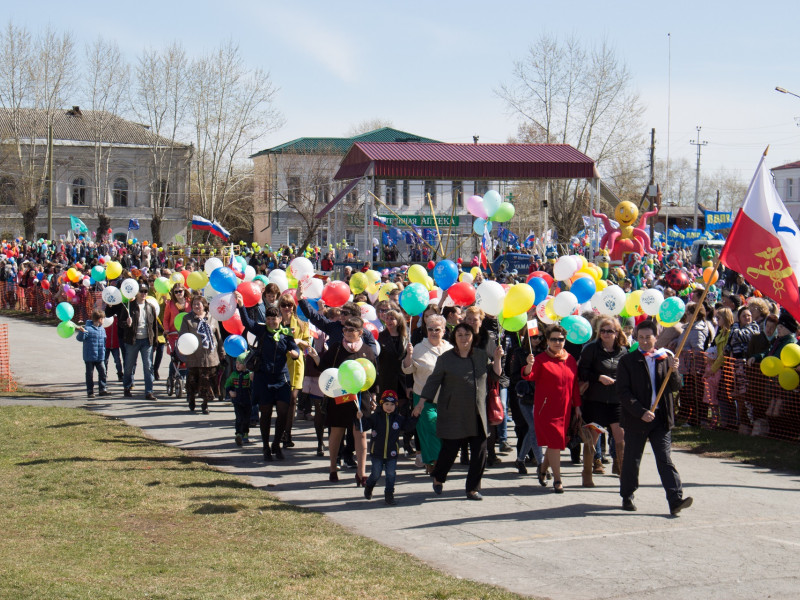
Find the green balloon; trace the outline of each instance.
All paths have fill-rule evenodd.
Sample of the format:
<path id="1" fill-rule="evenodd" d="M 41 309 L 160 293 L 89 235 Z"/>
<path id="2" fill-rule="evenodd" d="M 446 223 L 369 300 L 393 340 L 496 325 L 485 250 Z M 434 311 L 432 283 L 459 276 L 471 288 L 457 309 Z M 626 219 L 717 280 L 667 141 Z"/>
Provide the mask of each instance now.
<path id="1" fill-rule="evenodd" d="M 348 393 L 358 393 L 365 384 L 367 377 L 364 367 L 355 360 L 347 360 L 342 363 L 338 369 L 338 377 L 341 387 Z"/>
<path id="2" fill-rule="evenodd" d="M 578 344 L 584 344 L 590 340 L 592 333 L 592 327 L 588 320 L 578 315 L 568 315 L 561 320 L 560 324 L 567 332 L 567 338 L 571 343 Z"/>
<path id="3" fill-rule="evenodd" d="M 516 332 L 524 328 L 527 323 L 527 313 L 523 313 L 505 319 L 501 314 L 497 316 L 501 327 L 507 331 Z"/>
<path id="4" fill-rule="evenodd" d="M 629 352 L 632 352 L 638 349 L 639 348 L 639 344 L 638 341 L 634 341 L 629 350 Z"/>
<path id="5" fill-rule="evenodd" d="M 57 332 L 60 337 L 65 338 L 69 338 L 74 334 L 75 330 L 75 324 L 71 321 L 62 321 L 57 327 Z"/>
<path id="6" fill-rule="evenodd" d="M 155 290 L 159 293 L 164 294 L 168 294 L 171 288 L 171 284 L 169 280 L 165 277 L 158 277 L 154 283 Z"/>
<path id="7" fill-rule="evenodd" d="M 68 302 L 62 302 L 57 305 L 56 310 L 56 315 L 60 321 L 64 322 L 68 321 L 72 319 L 74 315 L 74 309 L 72 305 Z"/>
<path id="8" fill-rule="evenodd" d="M 182 312 L 175 316 L 174 322 L 175 330 L 180 331 L 182 323 L 184 318 L 187 314 L 186 312 Z"/>
<path id="9" fill-rule="evenodd" d="M 661 305 L 659 311 L 659 316 L 662 322 L 667 323 L 673 323 L 679 321 L 685 312 L 685 305 L 678 297 L 671 297 L 664 300 Z"/>
<path id="10" fill-rule="evenodd" d="M 500 222 L 506 222 L 512 219 L 515 213 L 514 205 L 508 202 L 502 202 L 495 213 L 490 219 L 491 221 Z"/>

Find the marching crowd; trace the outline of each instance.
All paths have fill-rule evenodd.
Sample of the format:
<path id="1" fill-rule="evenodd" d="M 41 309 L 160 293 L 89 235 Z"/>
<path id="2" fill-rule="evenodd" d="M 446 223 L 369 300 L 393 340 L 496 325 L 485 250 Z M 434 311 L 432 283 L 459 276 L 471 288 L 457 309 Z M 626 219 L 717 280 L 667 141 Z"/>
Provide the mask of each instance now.
<path id="1" fill-rule="evenodd" d="M 726 273 L 722 294 L 706 296 L 691 327 L 685 327 L 705 289 L 699 284 L 680 297 L 688 304 L 682 321 L 666 327 L 648 317 L 624 317 L 585 313 L 592 326 L 592 338 L 584 344 L 571 344 L 561 324 L 505 332 L 496 316 L 486 314 L 478 305 L 454 306 L 444 293 L 418 316 L 409 316 L 398 301 L 407 275 L 404 269 L 383 270 L 381 279 L 397 284 L 382 298 L 362 292 L 335 308 L 304 297 L 303 286 L 283 290 L 266 278 L 254 279 L 261 287 L 260 301 L 247 307 L 238 291 L 236 315 L 250 342 L 246 352 L 232 357 L 224 350 L 229 331 L 210 316 L 208 299 L 187 286 L 188 275 L 203 268 L 204 256 L 176 257 L 147 244 L 42 243 L 5 244 L 0 262 L 5 306 L 29 307 L 67 300 L 78 308 L 88 396 L 93 398 L 96 371 L 99 396 L 109 395 L 108 369 L 112 359 L 124 396 L 132 396 L 140 372 L 146 400 L 157 401 L 155 383 L 162 380 L 164 354 L 168 355 L 168 390 L 179 393 L 182 374 L 189 411 L 207 413 L 215 398 L 232 402 L 235 444 L 250 444 L 250 427 L 259 427 L 264 461 L 282 461 L 291 450 L 295 417 L 314 421 L 317 457 L 325 457 L 327 435 L 328 478 L 336 483 L 342 468 L 352 468 L 365 497 L 370 499 L 381 475 L 385 475 L 385 503 L 394 505 L 397 459 L 409 458 L 431 478 L 433 493 L 441 494 L 456 460 L 468 467 L 464 486 L 467 499 L 481 500 L 481 478 L 486 468 L 498 468 L 504 455 L 514 454 L 513 467 L 523 477 L 531 467 L 540 484 L 562 494 L 561 453 L 568 449 L 573 464 L 581 465 L 582 486 L 593 487 L 593 475 L 605 474 L 608 448 L 625 510 L 634 510 L 640 460 L 646 443 L 651 443 L 671 514 L 691 506 L 670 457 L 671 431 L 677 420 L 707 427 L 754 428 L 759 422 L 782 416 L 797 401 L 784 390 L 768 397 L 746 383 L 756 364 L 796 340 L 797 323 L 789 314 L 751 292 L 736 273 Z M 370 363 L 375 375 L 370 386 L 357 394 L 325 395 L 323 371 L 355 360 Z M 98 293 L 106 283 L 88 279 L 89 272 L 111 256 L 124 267 L 117 280 L 138 280 L 138 293 L 129 302 L 107 305 Z M 666 260 L 645 266 L 638 278 L 611 270 L 623 286 L 658 287 L 667 297 L 677 293 L 665 283 Z M 249 252 L 248 263 L 259 274 L 288 265 L 295 255 L 291 247 L 275 252 Z M 175 341 L 187 332 L 198 338 L 196 351 L 181 354 Z M 334 257 L 317 252 L 311 257 L 318 270 L 332 271 Z M 162 276 L 172 283 L 167 294 L 158 293 L 154 284 Z M 553 271 L 550 262 L 531 260 L 531 270 Z M 678 360 L 672 353 L 685 338 L 686 351 Z M 525 280 L 525 274 L 505 273 L 506 281 Z M 82 273 L 77 282 L 67 278 L 68 267 Z M 496 275 L 476 272 L 473 284 Z M 347 282 L 352 275 L 350 267 L 338 276 Z M 511 423 L 517 447 L 509 445 Z"/>

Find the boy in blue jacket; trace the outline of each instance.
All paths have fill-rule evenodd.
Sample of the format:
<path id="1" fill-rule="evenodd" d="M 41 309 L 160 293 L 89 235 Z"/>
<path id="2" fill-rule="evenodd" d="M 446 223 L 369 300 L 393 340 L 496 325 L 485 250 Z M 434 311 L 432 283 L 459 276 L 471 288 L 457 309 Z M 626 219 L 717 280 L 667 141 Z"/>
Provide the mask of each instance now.
<path id="1" fill-rule="evenodd" d="M 107 396 L 106 383 L 105 357 L 106 333 L 103 324 L 105 313 L 100 310 L 94 310 L 92 314 L 92 322 L 78 328 L 77 341 L 83 342 L 83 358 L 86 368 L 85 373 L 88 398 L 94 398 L 94 384 L 93 377 L 95 368 L 98 373 L 99 396 Z"/>
<path id="2" fill-rule="evenodd" d="M 365 498 L 369 500 L 385 466 L 386 472 L 385 501 L 387 505 L 395 506 L 394 491 L 396 476 L 396 469 L 400 435 L 404 432 L 410 432 L 415 429 L 417 417 L 406 418 L 396 413 L 398 398 L 397 393 L 392 390 L 385 390 L 381 397 L 381 410 L 376 411 L 367 419 L 363 421 L 364 429 L 372 431 L 369 449 L 372 462 L 372 468 L 371 473 L 366 482 L 364 492 Z M 357 415 L 359 419 L 363 417 L 360 410 Z"/>

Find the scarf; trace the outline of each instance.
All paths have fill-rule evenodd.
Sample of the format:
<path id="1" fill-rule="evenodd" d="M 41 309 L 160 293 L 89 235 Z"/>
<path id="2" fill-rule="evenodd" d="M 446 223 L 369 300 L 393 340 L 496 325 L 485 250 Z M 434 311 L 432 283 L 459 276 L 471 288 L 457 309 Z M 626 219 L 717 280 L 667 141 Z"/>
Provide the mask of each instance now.
<path id="1" fill-rule="evenodd" d="M 349 353 L 354 353 L 359 351 L 363 345 L 363 341 L 364 340 L 360 339 L 352 343 L 344 341 L 343 340 L 342 345 Z"/>
<path id="2" fill-rule="evenodd" d="M 289 335 L 290 331 L 287 327 L 279 326 L 279 328 L 274 330 L 267 328 L 268 333 L 271 334 L 274 341 L 277 342 L 280 340 L 280 335 Z"/>
<path id="3" fill-rule="evenodd" d="M 212 329 L 205 318 L 200 318 L 197 329 L 197 333 L 201 339 L 201 343 L 204 349 L 213 351 L 215 349 L 216 345 Z"/>
<path id="4" fill-rule="evenodd" d="M 547 355 L 553 358 L 561 361 L 565 361 L 567 359 L 568 353 L 563 347 L 557 354 L 552 352 L 548 347 L 545 351 Z"/>
<path id="5" fill-rule="evenodd" d="M 665 348 L 659 348 L 646 352 L 639 350 L 646 358 L 653 358 L 656 360 L 663 360 L 673 353 Z"/>

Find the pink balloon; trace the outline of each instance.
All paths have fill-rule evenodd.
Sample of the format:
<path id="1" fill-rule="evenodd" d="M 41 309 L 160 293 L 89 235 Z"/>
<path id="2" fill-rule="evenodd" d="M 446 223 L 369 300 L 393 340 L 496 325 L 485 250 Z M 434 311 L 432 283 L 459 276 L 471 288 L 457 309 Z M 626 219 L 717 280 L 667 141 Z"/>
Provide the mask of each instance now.
<path id="1" fill-rule="evenodd" d="M 482 197 L 474 195 L 467 198 L 467 209 L 469 213 L 478 218 L 488 219 L 489 216 L 484 206 Z"/>

